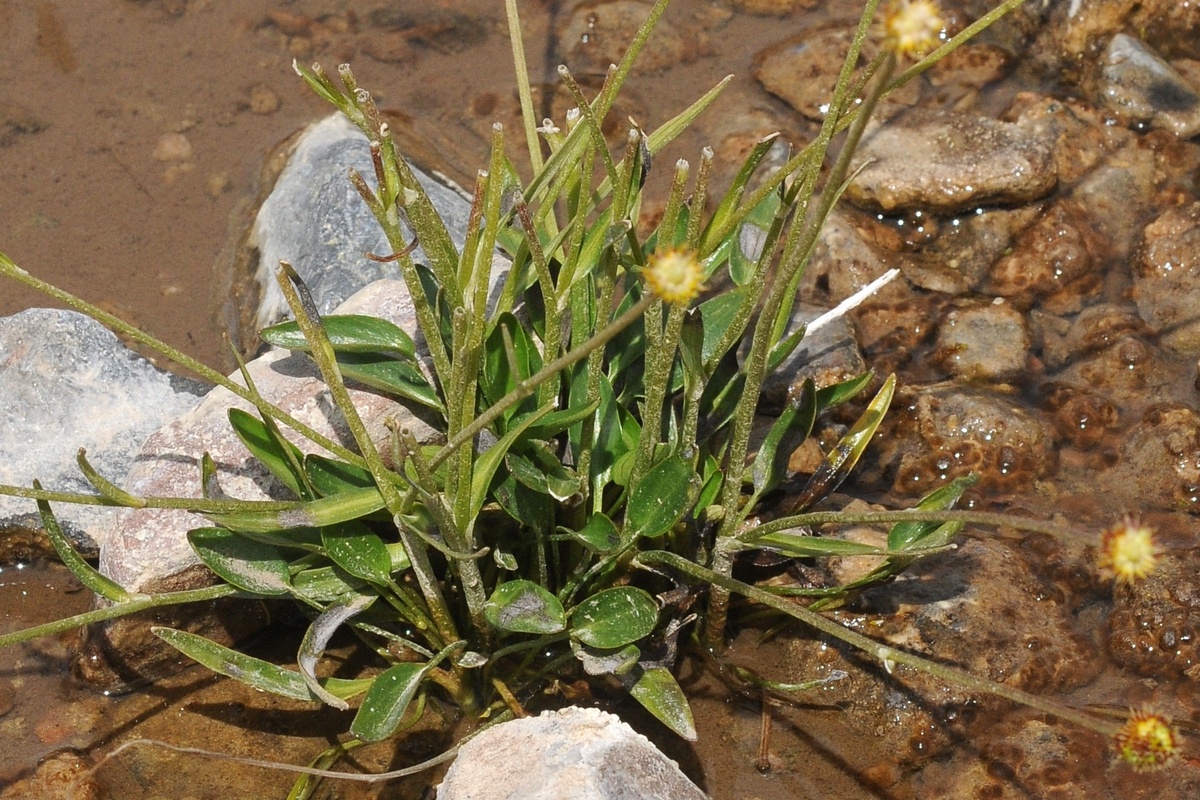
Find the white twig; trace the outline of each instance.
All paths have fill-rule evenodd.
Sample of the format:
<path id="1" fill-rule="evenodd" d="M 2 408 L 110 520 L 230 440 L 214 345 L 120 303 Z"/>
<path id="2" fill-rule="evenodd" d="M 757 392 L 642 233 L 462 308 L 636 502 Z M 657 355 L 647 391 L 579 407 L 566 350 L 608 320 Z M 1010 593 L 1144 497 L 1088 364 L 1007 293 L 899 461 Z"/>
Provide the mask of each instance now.
<path id="1" fill-rule="evenodd" d="M 826 312 L 807 324 L 806 329 L 806 335 L 810 335 L 820 328 L 855 308 L 900 274 L 899 269 L 894 268 L 889 270 L 872 282 L 841 302 L 832 309 Z"/>

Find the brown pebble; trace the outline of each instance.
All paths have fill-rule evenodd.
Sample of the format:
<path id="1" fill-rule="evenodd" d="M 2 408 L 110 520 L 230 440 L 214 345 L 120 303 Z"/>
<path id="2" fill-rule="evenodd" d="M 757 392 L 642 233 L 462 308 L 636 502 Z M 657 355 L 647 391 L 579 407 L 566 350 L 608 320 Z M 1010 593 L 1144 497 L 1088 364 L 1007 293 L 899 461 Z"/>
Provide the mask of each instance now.
<path id="1" fill-rule="evenodd" d="M 281 101 L 278 95 L 271 89 L 264 85 L 256 85 L 250 91 L 249 109 L 254 113 L 264 115 L 276 112 L 281 107 Z"/>
<path id="2" fill-rule="evenodd" d="M 174 161 L 186 161 L 192 157 L 192 147 L 186 136 L 180 133 L 169 133 L 163 135 L 158 141 L 152 154 L 155 160 L 167 162 Z"/>

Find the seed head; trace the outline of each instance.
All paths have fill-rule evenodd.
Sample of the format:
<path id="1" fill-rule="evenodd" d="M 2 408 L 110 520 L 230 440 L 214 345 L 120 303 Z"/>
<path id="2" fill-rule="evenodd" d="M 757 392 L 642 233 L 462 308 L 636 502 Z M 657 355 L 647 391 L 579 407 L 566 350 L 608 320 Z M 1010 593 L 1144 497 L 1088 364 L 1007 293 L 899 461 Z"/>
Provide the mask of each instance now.
<path id="1" fill-rule="evenodd" d="M 938 5 L 932 0 L 894 0 L 885 18 L 885 29 L 888 37 L 887 44 L 899 55 L 923 54 L 937 46 L 941 39 L 946 25 Z"/>
<path id="2" fill-rule="evenodd" d="M 1180 751 L 1177 732 L 1172 728 L 1169 718 L 1146 710 L 1136 710 L 1131 712 L 1129 720 L 1114 736 L 1114 741 L 1118 749 L 1119 757 L 1138 772 L 1150 771 L 1167 766 L 1179 757 Z"/>
<path id="3" fill-rule="evenodd" d="M 1098 564 L 1102 572 L 1113 575 L 1117 583 L 1131 584 L 1150 575 L 1156 567 L 1158 559 L 1158 549 L 1154 541 L 1154 531 L 1149 526 L 1142 524 L 1136 515 L 1126 514 L 1121 522 L 1103 532 L 1098 558 Z"/>
<path id="4" fill-rule="evenodd" d="M 663 252 L 656 252 L 650 259 L 645 270 L 646 282 L 651 291 L 665 302 L 675 304 L 684 304 L 695 298 L 702 288 L 703 278 L 702 268 L 695 254 L 690 251 L 671 248 Z"/>

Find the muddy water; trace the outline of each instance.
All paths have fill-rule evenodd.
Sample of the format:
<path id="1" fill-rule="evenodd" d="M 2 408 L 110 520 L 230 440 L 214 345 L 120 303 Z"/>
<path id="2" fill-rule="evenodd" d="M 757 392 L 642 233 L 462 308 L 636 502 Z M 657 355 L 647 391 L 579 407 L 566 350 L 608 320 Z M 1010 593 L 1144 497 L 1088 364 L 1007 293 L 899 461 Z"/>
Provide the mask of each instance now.
<path id="1" fill-rule="evenodd" d="M 465 182 L 483 156 L 494 119 L 518 132 L 502 6 L 497 0 L 371 3 L 82 0 L 75 2 L 0 0 L 0 32 L 6 51 L 0 74 L 0 250 L 37 275 L 100 304 L 208 363 L 230 367 L 224 343 L 232 249 L 262 189 L 258 176 L 273 145 L 328 111 L 289 70 L 292 58 L 332 65 L 348 60 L 379 101 L 409 121 L 402 134 L 419 160 Z M 309 761 L 346 724 L 338 715 L 265 697 L 194 670 L 127 698 L 101 698 L 77 690 L 66 676 L 67 645 L 51 639 L 0 653 L 0 787 L 24 776 L 41 760 L 56 754 L 72 769 L 85 767 L 123 740 L 139 737 L 297 763 Z M 879 740 L 842 725 L 845 705 L 816 695 L 809 703 L 771 707 L 769 746 L 760 745 L 765 723 L 758 697 L 735 697 L 691 666 L 683 678 L 693 696 L 701 739 L 693 749 L 661 735 L 659 741 L 714 797 L 839 798 L 919 796 L 889 771 L 889 754 Z M 830 18 L 848 18 L 856 2 L 832 3 L 776 19 L 678 0 L 667 19 L 685 34 L 681 51 L 657 44 L 662 69 L 635 77 L 616 111 L 651 129 L 729 72 L 737 77 L 706 119 L 658 162 L 696 157 L 701 144 L 714 143 L 719 157 L 774 129 L 795 141 L 806 141 L 814 125 L 762 90 L 752 76 L 754 59 L 765 47 Z M 102 764 L 92 785 L 118 798 L 284 796 L 292 778 L 161 750 L 136 749 Z M 88 598 L 62 571 L 15 554 L 0 572 L 0 625 L 9 630 L 87 607 Z M 573 3 L 521 4 L 534 82 L 550 84 L 554 65 L 566 59 L 587 84 L 603 62 L 597 30 L 570 28 Z M 1060 474 L 1014 504 L 1041 516 L 1057 509 L 1082 524 L 1101 526 L 1119 510 L 1089 496 L 1088 476 L 1099 455 L 1066 449 Z M 1022 781 L 1002 749 L 979 753 L 968 743 L 956 749 L 953 770 L 981 770 L 972 794 L 1002 797 L 1037 796 L 1044 783 Z M 1135 680 L 1106 662 L 1102 673 L 1072 700 L 1104 705 L 1173 694 L 1191 709 L 1187 680 L 1128 688 Z M 736 642 L 731 656 L 781 680 L 800 680 L 791 646 L 746 632 Z M 378 771 L 421 759 L 441 743 L 437 732 L 416 736 L 410 752 L 364 752 L 357 763 Z M 1110 780 L 1111 795 L 1173 797 L 1170 780 L 1141 779 L 1125 771 Z M 329 797 L 419 797 L 428 777 L 384 789 L 338 786 Z M 1016 545 L 1046 561 L 1047 582 L 1070 582 L 1073 566 L 1042 541 Z M 286 660 L 295 650 L 296 631 L 282 630 L 253 646 L 255 654 Z M 0 288 L 0 315 L 46 302 L 39 296 L 10 286 Z M 1004 109 L 1018 87 L 1007 82 L 976 100 L 981 109 Z M 1163 516 L 1171 547 L 1191 547 L 1187 522 Z M 1104 745 L 1070 731 L 1084 745 L 1069 757 L 1104 764 Z M 1098 625 L 1099 592 L 1075 601 L 1087 614 L 1080 626 Z M 537 100 L 559 119 L 567 104 L 549 88 Z M 909 379 L 929 379 L 920 363 L 908 363 Z M 1185 361 L 1177 358 L 1176 383 L 1188 384 Z M 622 705 L 618 711 L 638 720 L 638 711 Z M 992 719 L 975 720 L 977 733 Z M 575 47 L 586 36 L 593 49 Z"/>

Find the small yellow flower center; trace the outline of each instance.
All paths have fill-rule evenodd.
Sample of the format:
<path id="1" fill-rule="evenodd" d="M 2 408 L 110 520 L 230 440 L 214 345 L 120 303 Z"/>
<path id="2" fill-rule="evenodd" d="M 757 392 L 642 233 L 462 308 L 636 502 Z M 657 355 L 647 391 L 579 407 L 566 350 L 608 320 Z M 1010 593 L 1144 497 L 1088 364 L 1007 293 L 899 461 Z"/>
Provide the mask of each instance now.
<path id="1" fill-rule="evenodd" d="M 1130 584 L 1149 576 L 1155 568 L 1158 560 L 1153 529 L 1143 524 L 1133 515 L 1127 515 L 1122 522 L 1104 532 L 1098 559 L 1100 568 L 1104 571 L 1112 574 L 1117 582 Z"/>
<path id="2" fill-rule="evenodd" d="M 702 287 L 702 268 L 694 253 L 684 250 L 670 249 L 652 256 L 645 270 L 646 282 L 651 291 L 665 302 L 674 304 L 687 303 L 698 295 Z"/>
<path id="3" fill-rule="evenodd" d="M 1169 764 L 1178 758 L 1180 750 L 1177 736 L 1168 719 L 1161 715 L 1146 711 L 1134 711 L 1126 724 L 1114 737 L 1121 759 L 1128 763 L 1135 771 L 1148 771 L 1160 768 Z"/>
<path id="4" fill-rule="evenodd" d="M 939 6 L 932 0 L 897 0 L 892 5 L 885 20 L 885 27 L 890 44 L 898 54 L 922 54 L 936 47 L 939 43 L 945 25 Z"/>

